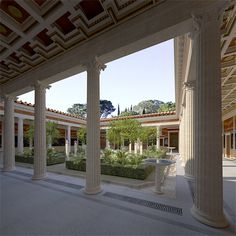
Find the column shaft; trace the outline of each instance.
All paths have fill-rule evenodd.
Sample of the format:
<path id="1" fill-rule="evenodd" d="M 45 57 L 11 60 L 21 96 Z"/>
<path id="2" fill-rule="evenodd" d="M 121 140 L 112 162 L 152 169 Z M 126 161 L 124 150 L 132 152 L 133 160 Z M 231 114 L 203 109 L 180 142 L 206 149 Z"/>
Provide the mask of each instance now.
<path id="1" fill-rule="evenodd" d="M 236 155 L 235 148 L 236 150 L 235 143 L 235 116 L 233 116 L 233 157 L 236 157 Z"/>
<path id="2" fill-rule="evenodd" d="M 93 59 L 87 66 L 87 145 L 86 176 L 86 182 L 85 193 L 90 194 L 95 194 L 101 191 L 100 180 L 101 169 L 100 164 L 100 82 L 99 80 L 100 70 L 105 68 L 98 63 L 97 59 Z"/>
<path id="3" fill-rule="evenodd" d="M 18 118 L 18 135 L 17 144 L 18 152 L 19 154 L 23 154 L 24 150 L 24 143 L 23 136 L 24 138 L 23 131 L 24 133 L 23 126 L 23 120 L 22 118 Z"/>
<path id="4" fill-rule="evenodd" d="M 221 133 L 222 124 L 221 123 L 221 98 L 220 61 L 220 27 L 218 19 L 218 13 L 216 8 L 212 8 L 200 16 L 194 17 L 194 21 L 198 32 L 196 39 L 198 48 L 197 53 L 197 64 L 196 95 L 196 104 L 195 121 L 196 128 L 195 149 L 196 147 L 195 179 L 194 205 L 192 209 L 192 213 L 195 218 L 205 224 L 215 227 L 224 227 L 228 225 L 223 212 L 222 168 L 222 156 Z"/>
<path id="5" fill-rule="evenodd" d="M 71 126 L 67 126 L 67 133 L 68 147 L 68 151 L 70 154 L 71 150 Z"/>
<path id="6" fill-rule="evenodd" d="M 157 133 L 156 144 L 156 148 L 159 149 L 160 149 L 160 139 L 161 131 L 161 127 L 159 126 L 155 127 L 157 128 Z"/>
<path id="7" fill-rule="evenodd" d="M 41 84 L 37 83 L 35 86 L 35 112 L 34 127 L 35 127 L 34 134 L 34 172 L 33 179 L 35 180 L 42 179 L 46 177 L 46 159 L 47 155 L 46 142 L 46 126 L 45 117 L 46 109 L 45 105 L 46 95 L 46 87 Z"/>
<path id="8" fill-rule="evenodd" d="M 15 137 L 14 132 L 15 134 L 14 125 L 14 102 L 13 97 L 7 96 L 5 96 L 4 103 L 4 137 L 3 148 L 4 152 L 3 161 L 3 171 L 11 171 L 15 169 Z"/>
<path id="9" fill-rule="evenodd" d="M 194 178 L 194 131 L 194 94 L 193 81 L 192 81 L 185 84 L 186 90 L 186 156 L 185 161 L 186 159 L 185 168 L 185 177 L 190 178 L 188 179 L 193 180 Z"/>

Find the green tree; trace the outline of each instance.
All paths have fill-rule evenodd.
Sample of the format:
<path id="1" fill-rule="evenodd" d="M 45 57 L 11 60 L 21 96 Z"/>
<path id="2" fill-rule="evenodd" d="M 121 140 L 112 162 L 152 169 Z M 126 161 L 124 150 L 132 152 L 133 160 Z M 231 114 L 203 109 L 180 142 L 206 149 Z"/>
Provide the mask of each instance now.
<path id="1" fill-rule="evenodd" d="M 57 124 L 54 122 L 49 121 L 49 122 L 46 123 L 46 134 L 48 147 L 50 148 L 52 147 L 52 143 L 56 141 L 55 140 L 59 138 L 60 137 L 60 133 L 58 129 L 57 128 Z"/>
<path id="2" fill-rule="evenodd" d="M 85 104 L 76 103 L 78 104 L 73 104 L 72 107 L 67 109 L 67 112 L 74 115 L 77 115 L 83 118 L 86 118 L 87 110 L 87 105 Z"/>
<path id="3" fill-rule="evenodd" d="M 142 101 L 137 105 L 133 107 L 133 111 L 135 111 L 140 114 L 143 114 L 144 109 L 145 110 L 145 114 L 148 114 L 157 112 L 157 111 L 163 102 L 158 100 L 144 100 L 146 101 Z"/>
<path id="4" fill-rule="evenodd" d="M 86 128 L 79 128 L 77 132 L 77 136 L 78 140 L 83 144 L 81 145 L 85 144 L 86 140 Z"/>
<path id="5" fill-rule="evenodd" d="M 142 142 L 146 142 L 148 145 L 149 141 L 152 141 L 152 143 L 156 140 L 157 136 L 157 131 L 155 127 L 142 127 L 141 131 L 140 129 L 139 137 Z"/>
<path id="6" fill-rule="evenodd" d="M 34 126 L 35 125 L 31 124 L 26 132 L 25 137 L 28 139 L 29 143 L 29 147 L 32 151 L 33 146 L 34 134 Z"/>
<path id="7" fill-rule="evenodd" d="M 176 108 L 175 103 L 171 102 L 167 102 L 167 103 L 162 104 L 158 110 L 158 112 L 164 112 L 171 111 L 175 111 Z"/>
<path id="8" fill-rule="evenodd" d="M 124 119 L 120 120 L 116 120 L 111 122 L 108 131 L 108 138 L 111 143 L 116 147 L 120 147 L 120 145 L 123 145 L 124 141 L 124 140 L 128 140 L 130 142 L 137 140 L 139 132 L 139 130 L 141 127 L 140 123 L 135 119 Z"/>
<path id="9" fill-rule="evenodd" d="M 105 118 L 116 110 L 112 104 L 112 102 L 107 100 L 100 100 L 100 117 L 104 117 Z"/>
<path id="10" fill-rule="evenodd" d="M 117 116 L 121 115 L 120 114 L 120 107 L 118 103 L 118 107 Z"/>
<path id="11" fill-rule="evenodd" d="M 86 104 L 76 103 L 78 104 L 73 104 L 72 107 L 67 109 L 67 112 L 74 115 L 77 115 L 83 118 L 86 118 L 87 114 L 87 104 Z M 100 100 L 100 117 L 105 117 L 105 118 L 109 115 L 116 110 L 112 104 L 111 101 L 105 100 Z"/>
<path id="12" fill-rule="evenodd" d="M 130 111 L 132 110 L 128 111 L 124 111 L 120 113 L 120 116 L 130 116 L 136 115 L 140 114 L 134 111 Z"/>

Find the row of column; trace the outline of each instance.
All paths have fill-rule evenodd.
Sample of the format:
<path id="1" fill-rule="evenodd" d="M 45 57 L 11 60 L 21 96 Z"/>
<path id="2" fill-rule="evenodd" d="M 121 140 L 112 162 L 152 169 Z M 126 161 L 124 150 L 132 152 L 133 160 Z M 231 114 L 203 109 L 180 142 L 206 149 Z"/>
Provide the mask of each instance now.
<path id="1" fill-rule="evenodd" d="M 192 56 L 189 73 L 188 80 L 184 85 L 185 93 L 185 102 L 183 106 L 180 124 L 180 154 L 185 163 L 185 176 L 194 181 L 194 204 L 191 210 L 192 215 L 198 220 L 203 223 L 215 227 L 224 227 L 228 225 L 223 210 L 222 168 L 222 126 L 221 103 L 220 48 L 220 27 L 217 8 L 213 8 L 200 15 L 193 15 L 193 21 L 195 26 L 195 30 L 190 36 L 192 40 Z"/>

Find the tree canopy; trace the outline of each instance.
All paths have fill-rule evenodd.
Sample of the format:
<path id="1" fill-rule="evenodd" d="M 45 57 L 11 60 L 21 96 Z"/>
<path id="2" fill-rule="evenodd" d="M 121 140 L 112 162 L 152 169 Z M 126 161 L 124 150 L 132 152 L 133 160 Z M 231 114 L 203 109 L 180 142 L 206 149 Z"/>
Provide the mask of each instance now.
<path id="1" fill-rule="evenodd" d="M 173 111 L 176 109 L 175 103 L 171 102 L 168 102 L 163 104 L 159 107 L 158 112 L 162 112 Z"/>
<path id="2" fill-rule="evenodd" d="M 133 111 L 137 112 L 139 114 L 143 114 L 143 111 L 145 111 L 145 114 L 156 113 L 159 108 L 162 104 L 165 104 L 161 101 L 157 100 L 144 100 L 146 101 L 142 101 L 133 107 Z"/>
<path id="3" fill-rule="evenodd" d="M 104 117 L 105 118 L 116 110 L 112 104 L 112 102 L 108 100 L 100 100 L 100 117 Z"/>
<path id="4" fill-rule="evenodd" d="M 72 107 L 67 109 L 67 112 L 74 115 L 77 115 L 83 118 L 86 118 L 87 114 L 87 104 L 86 104 L 76 103 L 78 104 L 73 104 Z M 105 118 L 109 115 L 116 110 L 112 104 L 112 102 L 108 100 L 100 100 L 100 117 L 104 117 Z"/>
<path id="5" fill-rule="evenodd" d="M 86 118 L 87 110 L 87 106 L 86 104 L 76 103 L 78 104 L 73 104 L 72 107 L 67 109 L 67 112 L 71 114 L 80 116 L 81 117 Z"/>
<path id="6" fill-rule="evenodd" d="M 77 137 L 79 141 L 83 144 L 86 142 L 86 128 L 79 128 L 77 132 Z"/>

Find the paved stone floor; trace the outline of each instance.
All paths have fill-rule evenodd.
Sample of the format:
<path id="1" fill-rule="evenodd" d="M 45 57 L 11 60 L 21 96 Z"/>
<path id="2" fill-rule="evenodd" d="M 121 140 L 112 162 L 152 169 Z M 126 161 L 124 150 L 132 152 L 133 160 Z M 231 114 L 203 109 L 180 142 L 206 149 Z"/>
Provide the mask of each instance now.
<path id="1" fill-rule="evenodd" d="M 84 194 L 83 190 L 85 183 L 83 178 L 48 173 L 48 178 L 40 181 L 31 181 L 32 169 L 17 166 L 16 171 L 0 173 L 1 192 L 0 197 L 1 208 L 0 225 L 0 235 L 40 235 L 44 236 L 55 235 L 63 235 L 67 236 L 78 235 L 235 235 L 236 209 L 236 163 L 229 161 L 223 161 L 224 185 L 224 205 L 226 214 L 232 225 L 225 229 L 215 229 L 204 225 L 193 219 L 190 213 L 190 209 L 192 205 L 192 199 L 191 190 L 186 180 L 183 176 L 183 169 L 180 163 L 177 161 L 176 190 L 176 198 L 167 198 L 163 196 L 158 196 L 151 191 L 134 189 L 124 186 L 120 186 L 109 183 L 102 183 L 103 190 L 100 194 L 92 196 Z"/>

